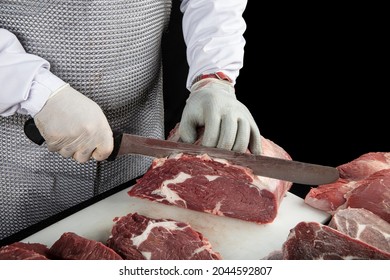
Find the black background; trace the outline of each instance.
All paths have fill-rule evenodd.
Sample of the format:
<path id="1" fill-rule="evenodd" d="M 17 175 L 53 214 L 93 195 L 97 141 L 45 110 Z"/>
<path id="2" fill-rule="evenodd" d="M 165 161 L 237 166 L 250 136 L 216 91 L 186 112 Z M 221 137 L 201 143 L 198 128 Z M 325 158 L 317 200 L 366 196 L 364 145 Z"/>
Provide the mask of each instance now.
<path id="1" fill-rule="evenodd" d="M 252 113 L 263 136 L 273 141 L 285 149 L 294 160 L 332 166 L 336 166 L 351 161 L 366 152 L 389 151 L 389 136 L 388 75 L 388 65 L 384 55 L 385 36 L 381 32 L 381 17 L 367 7 L 353 7 L 320 3 L 308 5 L 254 2 L 249 0 L 244 16 L 247 24 L 244 66 L 237 80 L 236 89 L 237 98 L 247 106 Z M 181 13 L 179 9 L 179 1 L 174 1 L 169 31 L 165 35 L 163 44 L 165 87 L 164 85 L 166 114 L 165 119 L 167 133 L 179 121 L 188 92 L 185 88 L 186 76 L 188 72 L 181 26 Z M 292 192 L 302 196 L 307 192 L 308 186 L 292 187 Z"/>

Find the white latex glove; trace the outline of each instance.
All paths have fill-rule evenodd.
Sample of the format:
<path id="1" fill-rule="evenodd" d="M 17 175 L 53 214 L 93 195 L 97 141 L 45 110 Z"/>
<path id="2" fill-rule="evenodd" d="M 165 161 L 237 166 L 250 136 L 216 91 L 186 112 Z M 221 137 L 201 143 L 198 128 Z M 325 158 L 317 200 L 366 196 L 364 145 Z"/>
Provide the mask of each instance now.
<path id="1" fill-rule="evenodd" d="M 227 149 L 239 152 L 245 152 L 248 148 L 252 154 L 261 154 L 261 136 L 257 125 L 247 107 L 236 99 L 235 91 L 233 85 L 228 82 L 212 78 L 208 78 L 197 82 L 191 88 L 191 93 L 186 103 L 179 126 L 179 134 L 182 141 L 185 142 L 194 143 L 197 139 L 197 128 L 204 126 L 204 132 L 202 140 L 202 145 L 209 147 L 215 147 Z"/>
<path id="2" fill-rule="evenodd" d="M 77 161 L 83 163 L 88 161 L 91 157 L 99 161 L 107 158 L 111 153 L 113 149 L 113 135 L 109 124 L 101 108 L 93 101 L 68 85 L 66 85 L 51 96 L 40 111 L 33 117 L 36 125 L 47 144 L 49 151 L 58 152 L 65 158 L 72 157 Z"/>

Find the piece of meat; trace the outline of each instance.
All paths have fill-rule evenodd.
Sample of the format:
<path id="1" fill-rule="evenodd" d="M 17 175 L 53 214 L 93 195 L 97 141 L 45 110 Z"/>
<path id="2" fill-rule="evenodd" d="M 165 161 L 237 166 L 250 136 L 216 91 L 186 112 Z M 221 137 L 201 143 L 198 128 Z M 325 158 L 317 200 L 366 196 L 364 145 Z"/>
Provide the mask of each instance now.
<path id="1" fill-rule="evenodd" d="M 386 252 L 359 240 L 351 237 L 331 227 L 315 222 L 300 222 L 291 230 L 286 241 L 283 243 L 283 259 L 288 260 L 340 260 L 344 259 L 349 260 L 386 260 L 390 259 L 390 253 Z"/>
<path id="2" fill-rule="evenodd" d="M 334 214 L 328 225 L 337 230 L 352 237 L 382 250 L 390 253 L 390 224 L 370 211 L 363 208 L 348 208 L 339 210 Z"/>
<path id="3" fill-rule="evenodd" d="M 346 202 L 342 207 L 359 208 L 363 208 L 369 210 L 383 219 L 389 223 L 390 223 L 390 169 L 385 169 L 374 173 L 365 179 L 359 181 L 359 186 L 355 188 L 344 196 L 346 197 Z"/>
<path id="4" fill-rule="evenodd" d="M 371 152 L 362 155 L 354 160 L 348 163 L 339 166 L 338 169 L 340 174 L 340 178 L 350 181 L 356 181 L 364 179 L 376 172 L 383 169 L 390 169 L 390 152 Z"/>
<path id="5" fill-rule="evenodd" d="M 50 254 L 57 259 L 68 260 L 122 260 L 121 256 L 113 250 L 102 243 L 97 241 L 88 239 L 77 234 L 72 232 L 64 232 L 61 236 L 50 248 Z"/>
<path id="6" fill-rule="evenodd" d="M 200 155 L 177 154 L 166 158 L 156 158 L 149 169 L 128 192 L 130 196 L 142 198 L 157 202 L 221 216 L 225 216 L 262 224 L 271 223 L 276 217 L 281 202 L 292 185 L 290 182 L 254 175 L 251 169 L 233 164 L 223 159 L 212 158 L 206 154 Z M 269 140 L 262 138 L 262 148 L 264 155 L 291 160 L 290 156 L 279 146 Z M 177 135 L 171 131 L 170 140 L 178 140 Z"/>
<path id="7" fill-rule="evenodd" d="M 107 245 L 121 255 L 124 259 L 131 260 L 218 260 L 222 258 L 219 253 L 213 251 L 212 247 L 208 240 L 199 232 L 194 230 L 189 224 L 169 219 L 153 219 L 137 213 L 129 213 L 128 215 L 114 219 L 115 223 L 112 229 L 112 233 L 107 241 Z"/>
<path id="8" fill-rule="evenodd" d="M 0 248 L 0 260 L 49 260 L 49 248 L 45 245 L 38 243 L 32 243 L 16 242 L 9 245 L 4 246 Z"/>
<path id="9" fill-rule="evenodd" d="M 369 184 L 369 180 L 376 180 L 375 176 L 371 176 L 376 172 L 387 169 L 390 169 L 390 153 L 384 152 L 372 152 L 370 153 L 364 154 L 358 158 L 352 161 L 337 167 L 340 174 L 340 179 L 334 183 L 324 185 L 320 185 L 311 189 L 305 197 L 305 203 L 313 207 L 327 212 L 332 214 L 340 207 L 346 207 L 347 198 L 353 190 L 365 184 Z"/>
<path id="10" fill-rule="evenodd" d="M 361 180 L 347 183 L 350 187 L 353 183 L 353 187 L 347 192 L 343 194 L 342 199 L 343 201 L 337 204 L 335 203 L 335 199 L 329 195 L 326 197 L 322 195 L 321 200 L 317 201 L 310 197 L 311 198 L 306 197 L 305 202 L 313 207 L 329 212 L 330 214 L 334 214 L 337 210 L 347 208 L 363 208 L 369 210 L 383 219 L 388 222 L 390 222 L 390 169 L 384 169 L 376 172 Z M 327 190 L 324 185 L 322 189 L 329 194 L 333 192 L 336 185 L 331 185 Z M 328 202 L 333 206 L 330 208 L 324 208 L 324 202 Z M 340 193 L 337 189 L 334 193 Z M 341 184 L 340 188 L 345 187 Z M 316 194 L 313 191 L 311 195 Z"/>
<path id="11" fill-rule="evenodd" d="M 306 204 L 318 209 L 332 214 L 335 210 L 346 202 L 345 195 L 355 187 L 356 183 L 355 181 L 350 182 L 344 179 L 340 178 L 334 183 L 324 185 L 320 185 L 317 187 L 311 188 L 304 200 Z"/>
<path id="12" fill-rule="evenodd" d="M 33 251 L 37 253 L 45 256 L 48 258 L 50 258 L 49 248 L 45 245 L 40 243 L 35 243 L 19 242 L 15 242 L 11 245 L 14 246 L 27 250 Z"/>
<path id="13" fill-rule="evenodd" d="M 389 258 L 389 250 L 390 194 L 390 153 L 384 152 L 375 152 L 365 154 L 350 162 L 339 166 L 340 178 L 337 182 L 312 188 L 305 198 L 305 203 L 313 207 L 327 212 L 333 215 L 329 225 L 330 228 L 334 228 L 335 233 L 325 227 L 318 231 L 318 236 L 312 238 L 313 242 L 326 244 L 326 248 L 332 259 L 337 257 L 338 254 L 341 258 L 355 258 L 376 259 Z M 357 244 L 364 247 L 362 250 L 367 255 L 359 255 L 355 252 Z M 330 243 L 336 237 L 334 249 Z M 302 233 L 299 238 L 306 239 L 302 228 Z M 348 250 L 351 250 L 351 256 L 348 256 Z M 328 242 L 324 242 L 325 238 L 328 238 Z M 375 256 L 370 254 L 371 250 Z M 337 254 L 332 253 L 333 249 Z M 331 233 L 331 237 L 327 236 Z M 358 241 L 362 243 L 355 243 Z"/>

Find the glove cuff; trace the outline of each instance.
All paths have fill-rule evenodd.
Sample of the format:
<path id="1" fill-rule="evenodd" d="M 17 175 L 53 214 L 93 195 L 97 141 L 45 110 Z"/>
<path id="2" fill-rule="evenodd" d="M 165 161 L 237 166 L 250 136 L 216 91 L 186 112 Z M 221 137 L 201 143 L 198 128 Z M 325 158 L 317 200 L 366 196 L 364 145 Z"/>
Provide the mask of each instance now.
<path id="1" fill-rule="evenodd" d="M 53 97 L 64 89 L 69 87 L 71 86 L 67 83 L 65 84 L 56 90 L 52 93 L 51 94 L 49 97 L 49 99 Z"/>
<path id="2" fill-rule="evenodd" d="M 202 74 L 196 77 L 193 81 L 191 87 L 196 83 L 200 81 L 201 80 L 209 78 L 213 78 L 230 82 L 231 83 L 233 83 L 232 79 L 225 74 L 226 73 L 220 72 L 215 72 L 217 73 L 203 74 Z"/>

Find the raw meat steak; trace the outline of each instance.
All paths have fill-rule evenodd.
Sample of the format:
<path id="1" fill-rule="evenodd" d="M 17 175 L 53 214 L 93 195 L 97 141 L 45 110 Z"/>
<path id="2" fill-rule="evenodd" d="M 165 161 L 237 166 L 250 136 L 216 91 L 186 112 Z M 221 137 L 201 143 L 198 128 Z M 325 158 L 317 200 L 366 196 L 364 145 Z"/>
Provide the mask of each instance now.
<path id="1" fill-rule="evenodd" d="M 347 194 L 359 187 L 363 184 L 367 184 L 369 180 L 376 180 L 375 176 L 371 177 L 373 174 L 381 170 L 388 169 L 390 168 L 390 153 L 380 152 L 373 152 L 365 154 L 354 160 L 348 163 L 341 165 L 337 168 L 340 174 L 340 179 L 334 183 L 324 185 L 320 185 L 311 189 L 305 198 L 305 203 L 315 208 L 332 213 L 342 206 L 345 207 L 345 203 L 347 202 Z"/>
<path id="2" fill-rule="evenodd" d="M 115 223 L 112 229 L 112 233 L 107 241 L 107 245 L 120 254 L 124 259 L 133 260 L 215 260 L 221 259 L 220 254 L 213 251 L 211 245 L 205 237 L 200 233 L 191 228 L 189 224 L 169 219 L 154 219 L 135 213 L 129 213 L 128 215 L 114 219 Z"/>
<path id="3" fill-rule="evenodd" d="M 386 252 L 359 240 L 355 239 L 328 226 L 315 222 L 300 222 L 292 229 L 286 241 L 283 245 L 283 259 L 294 260 L 337 260 L 346 259 L 350 260 L 354 259 L 371 260 L 386 260 L 390 259 L 390 253 Z"/>
<path id="4" fill-rule="evenodd" d="M 30 243 L 16 242 L 9 245 L 4 246 L 0 248 L 0 260 L 49 260 L 49 248 L 42 244 L 36 243 Z"/>
<path id="5" fill-rule="evenodd" d="M 379 217 L 370 211 L 362 208 L 348 208 L 339 210 L 334 214 L 329 224 L 329 226 L 356 239 L 369 244 L 383 251 L 390 252 L 390 224 Z"/>
<path id="6" fill-rule="evenodd" d="M 271 223 L 277 215 L 278 209 L 286 193 L 293 183 L 275 179 L 257 176 L 248 168 L 232 164 L 224 159 L 210 158 L 207 154 L 199 155 L 178 154 L 165 158 L 156 158 L 147 172 L 135 184 L 128 193 L 130 196 L 148 199 L 157 202 L 203 212 L 240 219 L 261 224 Z M 291 160 L 290 156 L 279 146 L 269 140 L 262 138 L 262 149 L 264 155 Z M 177 137 L 173 132 L 168 139 L 177 141 Z"/>
<path id="7" fill-rule="evenodd" d="M 61 236 L 50 248 L 50 254 L 54 256 L 54 258 L 66 260 L 122 260 L 122 257 L 113 250 L 102 243 L 97 241 L 88 239 L 78 235 L 72 232 L 64 232 Z"/>

